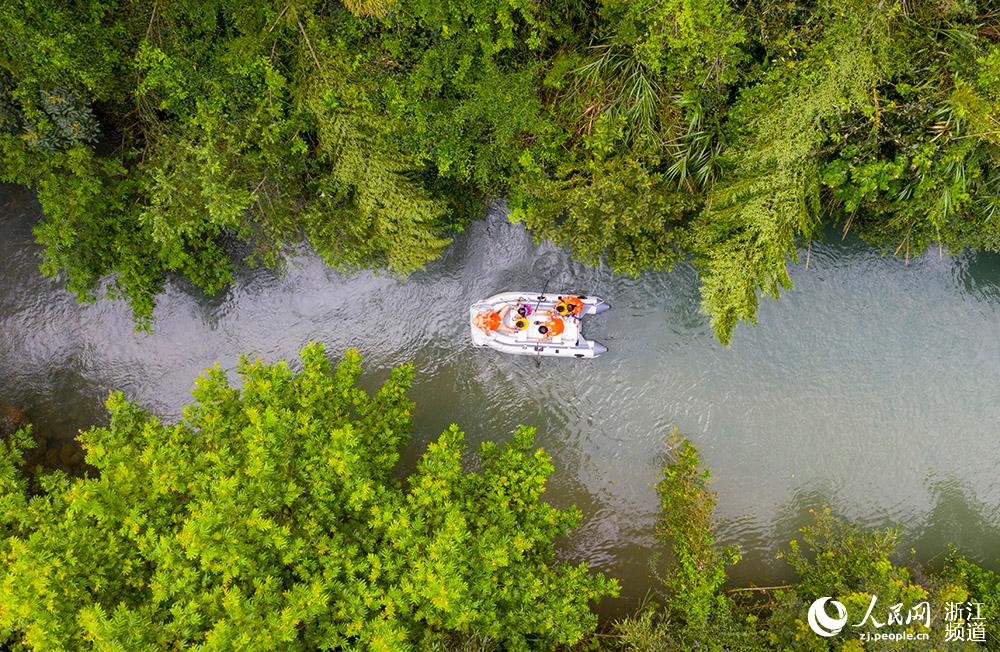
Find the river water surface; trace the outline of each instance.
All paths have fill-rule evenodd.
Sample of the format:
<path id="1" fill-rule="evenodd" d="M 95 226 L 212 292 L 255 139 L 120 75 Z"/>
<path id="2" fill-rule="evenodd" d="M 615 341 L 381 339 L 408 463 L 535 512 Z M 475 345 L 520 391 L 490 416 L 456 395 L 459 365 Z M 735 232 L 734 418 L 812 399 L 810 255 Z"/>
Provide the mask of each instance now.
<path id="1" fill-rule="evenodd" d="M 453 421 L 463 426 L 469 442 L 507 438 L 519 423 L 535 426 L 556 467 L 547 495 L 558 506 L 576 504 L 584 514 L 582 525 L 562 547 L 565 558 L 584 561 L 623 580 L 624 599 L 604 607 L 609 614 L 630 610 L 651 585 L 649 566 L 657 499 L 653 490 L 667 435 L 675 425 L 699 447 L 714 476 L 721 538 L 745 553 L 732 581 L 763 584 L 788 576 L 775 554 L 809 518 L 809 509 L 826 506 L 865 525 L 899 525 L 922 561 L 940 561 L 950 543 L 978 561 L 994 562 L 1000 549 L 1000 257 L 927 255 L 904 263 L 850 239 L 813 244 L 808 263 L 792 268 L 795 287 L 778 302 L 763 299 L 757 328 L 741 324 L 729 349 L 718 345 L 699 310 L 698 278 L 690 266 L 629 278 L 578 263 L 549 243 L 537 244 L 498 210 L 467 228 L 441 260 L 405 281 L 369 272 L 344 277 L 307 252 L 292 258 L 284 275 L 258 269 L 242 271 L 233 288 L 208 298 L 181 283 L 171 283 L 159 298 L 152 335 L 135 333 L 127 305 L 107 300 L 80 306 L 58 283 L 41 277 L 31 227 L 39 218 L 38 206 L 28 190 L 0 185 L 0 402 L 21 404 L 44 437 L 56 442 L 105 419 L 102 401 L 115 388 L 159 415 L 175 419 L 188 399 L 193 377 L 215 361 L 231 369 L 243 352 L 269 360 L 292 359 L 307 340 L 323 341 L 332 355 L 355 346 L 366 358 L 365 384 L 373 389 L 393 365 L 414 362 L 415 435 L 403 461 L 409 469 L 425 445 Z M 610 352 L 593 361 L 531 359 L 471 348 L 465 323 L 469 303 L 502 290 L 545 288 L 602 295 L 614 310 L 584 321 L 585 333 L 608 345 Z"/>

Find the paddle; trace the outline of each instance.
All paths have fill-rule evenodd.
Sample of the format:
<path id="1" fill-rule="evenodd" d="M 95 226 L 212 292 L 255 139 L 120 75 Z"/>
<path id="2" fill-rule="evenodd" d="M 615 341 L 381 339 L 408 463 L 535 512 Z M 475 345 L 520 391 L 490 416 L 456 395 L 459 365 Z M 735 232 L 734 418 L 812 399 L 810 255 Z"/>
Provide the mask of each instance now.
<path id="1" fill-rule="evenodd" d="M 549 281 L 546 281 L 545 285 L 543 286 L 543 290 L 537 298 L 538 300 L 535 307 L 534 311 L 537 311 L 540 304 L 543 299 L 545 299 L 546 292 L 549 285 Z"/>

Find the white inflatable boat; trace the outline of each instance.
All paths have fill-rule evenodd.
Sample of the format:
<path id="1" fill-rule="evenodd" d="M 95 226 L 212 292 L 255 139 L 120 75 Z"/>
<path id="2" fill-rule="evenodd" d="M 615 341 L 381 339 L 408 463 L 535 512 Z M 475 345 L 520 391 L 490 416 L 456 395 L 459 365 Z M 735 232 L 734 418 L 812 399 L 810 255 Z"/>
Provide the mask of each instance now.
<path id="1" fill-rule="evenodd" d="M 505 353 L 513 354 L 577 358 L 594 358 L 608 350 L 599 342 L 585 339 L 580 332 L 581 321 L 585 316 L 599 314 L 609 309 L 610 305 L 597 297 L 572 294 L 583 304 L 579 316 L 561 318 L 564 329 L 560 334 L 546 337 L 542 327 L 557 313 L 556 307 L 560 300 L 560 296 L 570 296 L 569 293 L 554 293 L 508 292 L 498 294 L 478 302 L 470 307 L 469 322 L 474 346 L 487 346 Z M 490 330 L 477 326 L 477 317 L 492 312 L 503 315 L 498 329 Z M 516 322 L 520 316 L 517 312 L 518 304 L 528 307 L 527 327 L 518 329 Z"/>

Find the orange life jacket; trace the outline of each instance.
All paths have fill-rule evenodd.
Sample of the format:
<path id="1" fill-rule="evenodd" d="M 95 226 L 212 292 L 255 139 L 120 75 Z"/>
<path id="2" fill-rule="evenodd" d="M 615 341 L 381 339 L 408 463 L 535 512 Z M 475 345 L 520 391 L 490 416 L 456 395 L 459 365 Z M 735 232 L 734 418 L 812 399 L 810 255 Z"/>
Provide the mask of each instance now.
<path id="1" fill-rule="evenodd" d="M 563 319 L 555 315 L 552 315 L 549 321 L 545 322 L 544 326 L 547 328 L 547 332 L 542 335 L 546 338 L 557 336 L 564 332 L 565 325 Z"/>
<path id="2" fill-rule="evenodd" d="M 568 316 L 579 317 L 582 313 L 585 307 L 583 301 L 574 296 L 565 296 L 556 308 L 561 315 Z"/>
<path id="3" fill-rule="evenodd" d="M 475 320 L 475 326 L 486 331 L 496 331 L 500 326 L 501 322 L 501 318 L 498 312 L 494 311 L 488 311 L 477 314 Z"/>

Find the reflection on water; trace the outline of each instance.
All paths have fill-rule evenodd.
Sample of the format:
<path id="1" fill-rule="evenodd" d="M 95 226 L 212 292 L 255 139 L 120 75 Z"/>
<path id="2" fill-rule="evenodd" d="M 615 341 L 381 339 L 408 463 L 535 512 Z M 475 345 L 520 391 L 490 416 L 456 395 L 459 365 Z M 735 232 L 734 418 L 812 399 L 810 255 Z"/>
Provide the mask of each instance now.
<path id="1" fill-rule="evenodd" d="M 324 341 L 332 355 L 354 346 L 366 356 L 366 383 L 374 387 L 394 364 L 415 363 L 416 432 L 403 463 L 411 466 L 426 443 L 452 422 L 461 423 L 472 446 L 487 438 L 505 438 L 522 422 L 536 427 L 557 468 L 549 494 L 557 505 L 577 504 L 585 514 L 581 528 L 563 548 L 566 558 L 585 559 L 620 578 L 632 600 L 646 593 L 656 500 L 654 489 L 665 436 L 675 424 L 699 446 L 716 479 L 722 539 L 745 549 L 737 580 L 764 583 L 782 578 L 774 553 L 821 503 L 867 525 L 902 524 L 906 542 L 926 546 L 925 557 L 937 556 L 948 541 L 982 560 L 1000 558 L 1000 514 L 985 505 L 1000 505 L 1000 438 L 1000 259 L 990 256 L 950 258 L 930 255 L 905 263 L 852 241 L 813 245 L 809 267 L 791 271 L 796 287 L 777 302 L 763 300 L 757 328 L 740 326 L 729 349 L 718 346 L 699 311 L 698 278 L 689 265 L 635 279 L 579 264 L 548 243 L 539 244 L 497 212 L 469 227 L 440 261 L 405 282 L 369 271 L 345 278 L 306 253 L 289 261 L 287 274 L 245 269 L 223 297 L 206 298 L 172 283 L 158 302 L 154 335 L 135 334 L 127 306 L 105 300 L 82 307 L 56 283 L 40 277 L 30 230 L 38 208 L 27 191 L 3 186 L 0 190 L 0 401 L 21 404 L 46 436 L 70 437 L 81 427 L 104 420 L 102 401 L 110 389 L 121 389 L 152 411 L 174 418 L 188 399 L 193 377 L 215 360 L 231 368 L 243 351 L 271 360 L 294 357 L 306 340 Z M 610 352 L 593 361 L 515 358 L 470 347 L 464 320 L 469 303 L 502 290 L 538 291 L 576 290 L 605 297 L 615 309 L 585 321 L 586 333 L 609 346 Z"/>

